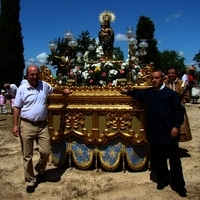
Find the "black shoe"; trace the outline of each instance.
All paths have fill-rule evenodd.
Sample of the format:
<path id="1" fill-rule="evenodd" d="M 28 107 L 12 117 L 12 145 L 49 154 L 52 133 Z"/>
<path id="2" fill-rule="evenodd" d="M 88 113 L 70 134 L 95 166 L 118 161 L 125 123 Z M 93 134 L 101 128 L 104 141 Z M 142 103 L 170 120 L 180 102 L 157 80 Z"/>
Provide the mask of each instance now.
<path id="1" fill-rule="evenodd" d="M 37 181 L 38 183 L 42 183 L 46 182 L 46 175 L 44 174 L 40 175 L 39 173 L 37 176 Z"/>
<path id="2" fill-rule="evenodd" d="M 177 189 L 176 188 L 176 192 L 182 197 L 187 197 L 187 189 L 186 191 L 185 187 L 181 187 Z"/>
<path id="3" fill-rule="evenodd" d="M 165 186 L 169 185 L 163 182 L 159 182 L 157 185 L 157 189 L 159 190 L 163 190 L 165 187 Z"/>
<path id="4" fill-rule="evenodd" d="M 29 182 L 26 188 L 26 192 L 29 193 L 33 193 L 34 192 L 36 187 L 37 187 L 37 183 L 33 182 Z"/>

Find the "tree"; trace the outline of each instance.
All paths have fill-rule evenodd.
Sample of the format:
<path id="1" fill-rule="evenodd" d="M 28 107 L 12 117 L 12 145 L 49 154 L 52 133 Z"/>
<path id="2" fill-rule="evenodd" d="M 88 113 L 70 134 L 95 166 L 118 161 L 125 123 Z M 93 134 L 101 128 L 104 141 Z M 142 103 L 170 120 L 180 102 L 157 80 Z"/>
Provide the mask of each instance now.
<path id="1" fill-rule="evenodd" d="M 59 38 L 54 41 L 57 45 L 57 49 L 52 52 L 48 56 L 47 60 L 47 64 L 51 64 L 57 70 L 56 74 L 58 74 L 60 71 L 63 75 L 67 75 L 67 69 L 66 71 L 67 62 L 62 62 L 61 57 L 66 59 L 67 56 L 69 56 L 71 61 L 74 61 L 69 63 L 71 69 L 72 68 L 77 65 L 83 65 L 88 62 L 98 61 L 100 59 L 97 55 L 96 51 L 99 46 L 99 44 L 97 44 L 95 39 L 91 37 L 89 31 L 85 30 L 87 31 L 82 31 L 82 33 L 78 35 L 77 41 L 78 45 L 76 47 L 70 48 L 68 44 L 69 40 L 68 40 L 64 38 Z M 114 60 L 119 60 L 123 61 L 124 59 L 124 55 L 120 48 L 121 47 L 115 47 L 113 53 L 113 54 L 115 58 Z M 79 60 L 77 57 L 77 53 L 82 55 Z M 92 46 L 93 48 L 88 49 L 89 45 L 90 47 Z M 69 52 L 73 53 L 72 54 L 68 55 Z"/>
<path id="2" fill-rule="evenodd" d="M 124 61 L 124 56 L 123 51 L 119 48 L 121 47 L 114 47 L 113 53 L 115 60 L 119 60 Z"/>
<path id="3" fill-rule="evenodd" d="M 136 38 L 138 41 L 139 44 L 140 39 L 147 39 L 148 46 L 146 49 L 147 54 L 141 57 L 140 56 L 141 63 L 143 66 L 150 63 L 150 62 L 154 62 L 155 66 L 159 65 L 158 64 L 158 56 L 159 52 L 157 46 L 157 42 L 155 38 L 154 40 L 154 34 L 155 28 L 154 24 L 150 18 L 149 17 L 141 16 L 138 21 L 136 32 Z"/>
<path id="4" fill-rule="evenodd" d="M 21 32 L 21 25 L 19 21 L 20 4 L 20 0 L 15 0 L 11 1 L 5 0 L 1 0 L 0 27 L 0 71 L 1 69 L 0 78 L 0 86 L 2 87 L 4 82 L 14 83 L 17 85 L 19 85 L 22 79 L 25 66 L 24 58 L 23 53 L 24 49 L 23 44 L 23 38 Z"/>
<path id="5" fill-rule="evenodd" d="M 89 51 L 89 55 L 88 55 L 91 60 L 96 60 L 98 59 L 96 54 L 96 50 L 97 46 L 96 41 L 95 39 L 91 37 L 89 31 L 81 31 L 83 32 L 79 35 L 78 36 L 77 43 L 78 41 L 77 52 L 81 52 L 82 56 L 83 54 L 84 56 L 85 52 Z M 90 49 L 90 52 L 88 49 L 91 44 L 93 48 L 94 49 Z"/>
<path id="6" fill-rule="evenodd" d="M 83 56 L 87 51 L 91 60 L 97 60 L 96 54 L 95 52 L 96 46 L 95 39 L 91 38 L 89 31 L 81 31 L 83 32 L 79 35 L 78 34 L 77 42 L 79 44 L 75 47 L 70 47 L 69 45 L 69 41 L 72 39 L 60 38 L 54 40 L 56 41 L 53 41 L 57 44 L 57 48 L 52 52 L 48 56 L 47 60 L 47 64 L 51 64 L 57 70 L 56 74 L 58 74 L 60 71 L 63 75 L 67 75 L 66 65 L 71 65 L 68 67 L 73 68 L 76 64 L 83 64 L 83 58 L 79 59 L 78 63 L 77 62 L 77 55 L 78 53 L 82 55 Z M 92 45 L 94 48 L 94 50 L 88 50 L 89 45 Z M 64 62 L 62 62 L 61 58 L 65 58 L 66 60 L 66 64 L 64 60 Z M 67 59 L 71 59 L 69 60 L 67 62 Z"/>
<path id="7" fill-rule="evenodd" d="M 174 66 L 172 67 L 176 67 L 180 74 L 181 74 L 185 71 L 186 67 L 184 64 L 184 62 L 185 58 L 180 56 L 178 52 L 171 50 L 172 51 L 166 50 L 162 52 L 159 52 L 159 64 L 160 62 L 159 69 L 160 69 L 165 73 L 166 73 L 168 68 Z"/>
<path id="8" fill-rule="evenodd" d="M 195 54 L 194 58 L 192 59 L 195 61 L 198 63 L 199 63 L 199 68 L 200 66 L 200 51 L 199 49 L 199 53 Z"/>

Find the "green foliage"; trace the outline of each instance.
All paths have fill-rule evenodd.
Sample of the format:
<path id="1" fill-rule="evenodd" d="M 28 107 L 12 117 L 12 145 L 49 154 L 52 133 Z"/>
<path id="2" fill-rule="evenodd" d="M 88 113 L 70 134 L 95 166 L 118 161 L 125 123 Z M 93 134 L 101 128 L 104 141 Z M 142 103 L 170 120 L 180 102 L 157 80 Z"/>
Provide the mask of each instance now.
<path id="1" fill-rule="evenodd" d="M 166 73 L 168 68 L 171 67 L 176 67 L 180 74 L 181 74 L 185 71 L 186 67 L 184 64 L 184 62 L 185 58 L 180 56 L 178 52 L 171 50 L 172 51 L 166 50 L 162 52 L 159 52 L 159 63 L 160 63 L 159 67 L 156 67 L 162 70 L 163 70 L 164 73 Z"/>
<path id="2" fill-rule="evenodd" d="M 115 60 L 121 61 L 119 60 L 123 61 L 124 59 L 124 55 L 120 48 L 121 47 L 114 47 L 113 53 L 114 57 L 114 61 Z"/>
<path id="3" fill-rule="evenodd" d="M 159 52 L 157 48 L 157 42 L 154 38 L 155 27 L 153 22 L 152 21 L 149 17 L 141 16 L 138 21 L 136 33 L 136 38 L 138 41 L 139 44 L 141 38 L 142 39 L 147 39 L 148 46 L 146 50 L 147 54 L 141 58 L 140 58 L 142 66 L 146 66 L 144 65 L 151 63 L 149 62 L 154 62 L 155 66 L 159 65 L 158 64 L 158 56 Z"/>
<path id="4" fill-rule="evenodd" d="M 22 40 L 23 38 L 21 34 L 21 25 L 19 21 L 20 4 L 20 0 L 15 0 L 11 1 L 5 0 L 1 0 L 1 4 L 0 25 L 0 70 L 1 71 L 0 76 L 0 87 L 3 87 L 3 83 L 7 82 L 12 83 L 19 85 L 22 79 L 25 66 L 23 54 L 24 49 Z"/>
<path id="5" fill-rule="evenodd" d="M 200 65 L 200 51 L 199 49 L 199 53 L 195 54 L 194 58 L 192 59 L 195 61 L 199 63 Z"/>
<path id="6" fill-rule="evenodd" d="M 82 66 L 82 67 L 86 64 L 84 63 L 94 62 L 98 62 L 101 58 L 97 53 L 97 49 L 99 46 L 99 44 L 96 44 L 96 40 L 90 36 L 89 31 L 85 30 L 87 31 L 82 31 L 82 33 L 78 35 L 77 41 L 78 43 L 77 47 L 73 48 L 73 49 L 68 46 L 68 44 L 69 40 L 63 38 L 59 38 L 54 41 L 57 45 L 57 49 L 49 54 L 47 60 L 47 64 L 49 64 L 53 66 L 57 71 L 56 73 L 57 75 L 60 71 L 63 75 L 67 75 L 67 70 L 64 59 L 68 56 L 70 57 L 70 68 L 75 69 L 78 65 L 78 67 Z M 124 59 L 124 55 L 122 51 L 121 51 L 119 47 L 115 47 L 113 52 L 114 56 L 114 60 L 119 61 L 123 61 Z M 88 49 L 89 45 L 93 45 L 94 49 L 89 51 Z M 77 58 L 77 57 L 77 53 L 81 53 L 83 57 Z M 69 52 L 71 52 L 70 56 Z M 63 63 L 62 61 L 63 58 Z"/>
<path id="7" fill-rule="evenodd" d="M 81 53 L 83 55 L 88 51 L 88 47 L 91 43 L 94 47 L 94 50 L 89 52 L 89 56 L 91 60 L 97 60 L 96 54 L 95 51 L 96 48 L 95 39 L 91 38 L 90 34 L 89 36 L 89 31 L 84 31 L 79 35 L 78 36 L 77 40 L 78 44 L 77 47 L 73 48 L 69 47 L 68 43 L 69 41 L 68 39 L 62 38 L 55 39 L 55 43 L 57 44 L 57 48 L 55 51 L 48 55 L 47 61 L 47 65 L 48 64 L 52 65 L 56 70 L 57 68 L 57 75 L 60 71 L 63 75 L 67 75 L 67 73 L 66 66 L 62 66 L 65 64 L 61 61 L 61 57 L 66 58 L 70 58 L 70 68 L 74 67 L 77 63 L 78 64 L 83 64 L 83 60 L 81 59 L 80 58 L 78 63 L 77 62 L 77 53 Z"/>

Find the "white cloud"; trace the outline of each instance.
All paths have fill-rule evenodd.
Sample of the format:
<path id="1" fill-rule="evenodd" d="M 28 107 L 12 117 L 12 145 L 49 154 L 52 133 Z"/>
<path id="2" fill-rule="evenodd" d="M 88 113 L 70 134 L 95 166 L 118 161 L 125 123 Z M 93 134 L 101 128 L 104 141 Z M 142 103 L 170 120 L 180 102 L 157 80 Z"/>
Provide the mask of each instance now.
<path id="1" fill-rule="evenodd" d="M 176 12 L 178 13 L 172 14 L 165 20 L 167 22 L 171 20 L 171 19 L 175 19 L 181 17 L 181 11 Z"/>
<path id="2" fill-rule="evenodd" d="M 35 59 L 33 58 L 31 58 L 27 61 L 26 62 L 27 65 L 31 65 L 31 64 L 35 63 Z"/>
<path id="3" fill-rule="evenodd" d="M 171 19 L 168 18 L 164 21 L 167 22 Z"/>
<path id="4" fill-rule="evenodd" d="M 181 12 L 178 13 L 174 15 L 173 14 L 173 18 L 179 18 L 181 16 Z"/>
<path id="5" fill-rule="evenodd" d="M 179 56 L 184 57 L 184 53 L 185 52 L 181 51 L 179 52 Z"/>
<path id="6" fill-rule="evenodd" d="M 127 41 L 127 36 L 125 34 L 117 33 L 115 36 L 115 41 Z"/>
<path id="7" fill-rule="evenodd" d="M 38 62 L 38 63 L 42 64 L 46 64 L 46 60 L 48 56 L 46 53 L 47 52 L 42 52 L 44 53 L 40 53 L 36 58 L 36 59 Z"/>

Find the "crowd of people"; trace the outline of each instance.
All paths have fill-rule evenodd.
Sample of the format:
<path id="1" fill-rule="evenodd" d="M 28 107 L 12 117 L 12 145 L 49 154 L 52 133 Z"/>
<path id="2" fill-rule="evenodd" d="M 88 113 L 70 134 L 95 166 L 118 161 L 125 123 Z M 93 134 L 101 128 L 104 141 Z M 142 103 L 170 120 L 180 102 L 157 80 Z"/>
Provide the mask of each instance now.
<path id="1" fill-rule="evenodd" d="M 151 80 L 152 87 L 145 90 L 137 90 L 139 89 L 128 90 L 121 87 L 120 92 L 142 102 L 146 102 L 147 135 L 150 146 L 150 156 L 152 168 L 157 173 L 157 190 L 163 190 L 168 184 L 172 184 L 172 188 L 181 196 L 186 198 L 187 192 L 183 175 L 183 171 L 179 154 L 179 142 L 183 142 L 191 140 L 192 136 L 186 111 L 184 107 L 186 103 L 190 100 L 191 96 L 188 76 L 183 76 L 178 78 L 178 73 L 176 67 L 170 67 L 167 72 L 166 76 L 161 70 L 154 70 L 151 74 Z M 19 88 L 14 84 L 5 83 L 0 96 L 0 103 L 1 113 L 7 113 L 5 105 L 7 99 L 9 99 L 13 116 L 13 127 L 12 131 L 14 136 L 20 138 L 22 150 L 24 173 L 24 179 L 27 184 L 26 191 L 29 193 L 33 193 L 39 182 L 45 182 L 45 170 L 50 153 L 50 138 L 48 130 L 48 124 L 47 120 L 48 112 L 46 104 L 48 95 L 52 93 L 60 93 L 66 96 L 74 92 L 66 88 L 62 90 L 53 87 L 40 79 L 40 70 L 36 65 L 32 65 L 27 68 L 26 75 L 20 84 Z M 34 141 L 37 142 L 40 154 L 40 158 L 35 167 L 35 171 L 37 172 L 37 176 L 35 176 L 32 160 L 33 155 Z M 170 170 L 169 172 L 167 161 L 169 157 Z"/>

